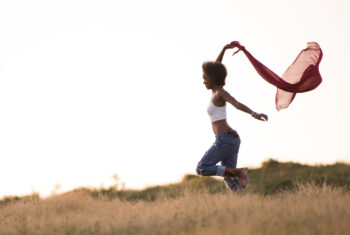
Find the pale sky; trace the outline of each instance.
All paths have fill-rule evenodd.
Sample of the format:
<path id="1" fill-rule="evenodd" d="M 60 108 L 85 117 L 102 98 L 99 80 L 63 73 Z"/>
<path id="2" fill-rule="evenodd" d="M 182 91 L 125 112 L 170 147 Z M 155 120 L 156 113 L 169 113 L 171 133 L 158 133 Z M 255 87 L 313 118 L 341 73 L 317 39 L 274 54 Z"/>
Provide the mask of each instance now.
<path id="1" fill-rule="evenodd" d="M 242 52 L 233 57 L 230 50 L 223 59 L 228 71 L 226 88 L 235 98 L 255 111 L 269 114 L 269 123 L 260 122 L 228 105 L 228 123 L 240 133 L 242 142 L 238 159 L 238 167 L 246 166 L 257 167 L 265 160 L 272 157 L 281 161 L 293 161 L 311 164 L 325 164 L 340 161 L 350 162 L 349 122 L 350 118 L 350 74 L 349 70 L 350 38 L 350 4 L 345 0 L 310 0 L 192 1 L 188 0 L 166 1 L 155 0 L 113 1 L 62 0 L 58 1 L 0 0 L 0 196 L 38 192 L 43 196 L 48 196 L 58 183 L 62 192 L 82 186 L 91 187 L 109 186 L 113 181 L 111 176 L 116 173 L 128 188 L 140 188 L 179 181 L 184 174 L 195 173 L 196 164 L 215 140 L 206 110 L 211 94 L 203 84 L 201 66 L 203 61 L 215 59 L 224 45 L 237 39 L 259 60 L 279 75 L 283 73 L 309 41 L 317 41 L 325 53 L 320 65 L 323 82 L 316 90 L 298 95 L 288 109 L 276 112 L 274 101 L 276 89 L 259 77 Z"/>

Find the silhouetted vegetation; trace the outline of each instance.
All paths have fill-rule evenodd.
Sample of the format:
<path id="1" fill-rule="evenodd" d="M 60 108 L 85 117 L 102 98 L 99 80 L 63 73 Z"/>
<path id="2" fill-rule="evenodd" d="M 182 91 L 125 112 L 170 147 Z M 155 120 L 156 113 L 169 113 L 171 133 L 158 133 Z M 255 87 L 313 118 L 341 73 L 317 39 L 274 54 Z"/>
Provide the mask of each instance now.
<path id="1" fill-rule="evenodd" d="M 292 191 L 296 189 L 299 184 L 311 183 L 317 186 L 327 185 L 334 187 L 343 187 L 346 191 L 350 190 L 350 165 L 343 163 L 338 163 L 331 165 L 323 165 L 315 166 L 303 165 L 298 163 L 288 162 L 284 163 L 271 159 L 262 163 L 262 167 L 254 169 L 250 169 L 248 173 L 248 192 L 253 193 L 257 193 L 266 195 L 276 193 L 287 190 Z M 91 189 L 83 188 L 75 190 L 86 193 L 94 198 L 105 197 L 112 199 L 116 197 L 122 200 L 134 201 L 141 200 L 153 201 L 160 198 L 172 198 L 182 196 L 187 192 L 200 191 L 206 191 L 211 194 L 224 192 L 227 190 L 222 179 L 215 177 L 203 177 L 195 175 L 185 175 L 181 182 L 167 185 L 150 187 L 143 190 L 117 190 L 114 186 L 107 189 Z"/>
<path id="2" fill-rule="evenodd" d="M 21 196 L 7 196 L 3 197 L 0 201 L 0 206 L 3 205 L 12 203 L 23 202 L 36 202 L 40 201 L 40 195 L 37 193 L 33 193 L 33 194 L 20 197 Z"/>
<path id="3" fill-rule="evenodd" d="M 317 186 L 327 185 L 334 187 L 341 187 L 348 192 L 350 189 L 350 164 L 338 163 L 331 165 L 323 165 L 315 166 L 303 165 L 298 163 L 288 162 L 284 163 L 271 159 L 262 163 L 262 167 L 254 169 L 249 169 L 248 176 L 248 192 L 261 194 L 265 195 L 272 194 L 287 190 L 292 191 L 296 189 L 299 184 L 311 183 Z M 121 188 L 116 185 L 109 188 L 92 189 L 90 188 L 79 188 L 67 193 L 82 193 L 90 196 L 94 198 L 106 198 L 111 199 L 118 198 L 122 200 L 133 201 L 143 200 L 152 201 L 163 198 L 172 198 L 182 196 L 187 192 L 207 192 L 210 194 L 221 193 L 227 191 L 222 179 L 217 177 L 203 177 L 195 175 L 185 175 L 181 182 L 167 185 L 150 187 L 143 190 L 129 190 Z M 0 202 L 1 205 L 17 201 L 39 200 L 39 195 L 33 193 L 33 195 L 22 197 L 12 196 L 14 197 L 4 197 Z"/>
<path id="4" fill-rule="evenodd" d="M 261 168 L 253 169 L 249 170 L 249 191 L 265 194 L 269 194 L 279 192 L 283 190 L 294 190 L 298 184 L 312 183 L 319 186 L 326 185 L 337 187 L 342 187 L 346 190 L 350 190 L 350 165 L 343 163 L 338 163 L 331 165 L 324 165 L 314 166 L 304 165 L 297 163 L 290 162 L 282 163 L 271 159 L 263 163 Z"/>

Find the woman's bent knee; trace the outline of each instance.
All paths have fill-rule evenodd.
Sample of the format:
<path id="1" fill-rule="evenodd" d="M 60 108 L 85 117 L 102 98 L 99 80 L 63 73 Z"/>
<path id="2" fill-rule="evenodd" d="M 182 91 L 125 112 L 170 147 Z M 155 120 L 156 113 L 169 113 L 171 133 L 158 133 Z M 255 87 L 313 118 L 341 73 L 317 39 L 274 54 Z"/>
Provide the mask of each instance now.
<path id="1" fill-rule="evenodd" d="M 198 175 L 201 175 L 201 172 L 200 161 L 197 166 L 196 171 Z"/>

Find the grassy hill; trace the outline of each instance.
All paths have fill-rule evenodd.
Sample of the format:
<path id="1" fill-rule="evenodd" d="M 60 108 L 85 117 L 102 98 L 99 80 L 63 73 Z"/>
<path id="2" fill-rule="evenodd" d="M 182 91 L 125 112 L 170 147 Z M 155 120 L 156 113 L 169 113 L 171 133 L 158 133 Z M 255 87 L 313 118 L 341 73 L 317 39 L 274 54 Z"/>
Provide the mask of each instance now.
<path id="1" fill-rule="evenodd" d="M 194 175 L 185 175 L 182 181 L 174 184 L 152 187 L 141 190 L 117 190 L 119 186 L 99 189 L 79 188 L 63 194 L 53 195 L 48 198 L 42 199 L 37 193 L 23 197 L 6 197 L 0 200 L 0 234 L 25 234 L 29 235 L 48 234 L 56 235 L 65 234 L 81 234 L 96 235 L 118 234 L 122 235 L 139 234 L 199 234 L 203 235 L 258 234 L 275 235 L 292 234 L 309 234 L 313 235 L 334 234 L 349 234 L 350 206 L 350 165 L 341 163 L 321 166 L 308 166 L 290 162 L 282 163 L 272 160 L 263 163 L 261 168 L 249 170 L 249 176 L 248 193 L 232 193 L 226 189 L 221 178 L 207 177 L 201 177 Z"/>
<path id="2" fill-rule="evenodd" d="M 249 172 L 250 191 L 265 194 L 269 194 L 278 192 L 282 190 L 294 190 L 298 184 L 311 183 L 318 185 L 326 184 L 327 185 L 337 187 L 344 187 L 346 191 L 350 189 L 350 165 L 343 163 L 338 163 L 331 165 L 324 165 L 314 166 L 304 165 L 297 163 L 290 162 L 282 163 L 271 159 L 263 163 L 261 168 L 253 169 Z"/>
<path id="3" fill-rule="evenodd" d="M 264 195 L 277 193 L 286 190 L 295 190 L 299 184 L 311 183 L 319 186 L 326 185 L 337 187 L 343 187 L 346 191 L 350 190 L 350 165 L 342 163 L 338 163 L 331 165 L 309 166 L 291 162 L 282 163 L 271 159 L 262 164 L 262 168 L 250 169 L 248 173 L 248 192 L 255 193 L 264 194 Z M 126 190 L 118 191 L 113 188 L 105 189 L 78 189 L 86 192 L 94 197 L 105 196 L 111 198 L 118 197 L 127 200 L 155 200 L 159 197 L 172 197 L 181 196 L 188 191 L 200 191 L 205 190 L 212 194 L 222 192 L 227 190 L 222 179 L 215 177 L 203 177 L 195 175 L 185 175 L 181 182 L 163 186 L 150 187 L 143 190 Z"/>
<path id="4" fill-rule="evenodd" d="M 311 183 L 318 186 L 325 185 L 344 188 L 345 191 L 350 191 L 350 164 L 338 163 L 331 165 L 323 165 L 315 166 L 303 165 L 298 163 L 288 162 L 283 163 L 270 159 L 262 164 L 262 168 L 250 169 L 248 173 L 248 192 L 266 195 L 273 194 L 287 190 L 292 191 L 296 189 L 299 184 Z M 133 201 L 141 200 L 152 201 L 161 198 L 172 198 L 182 196 L 188 192 L 206 191 L 210 194 L 216 194 L 227 190 L 221 178 L 215 177 L 202 177 L 195 175 L 185 175 L 181 182 L 167 185 L 150 187 L 143 190 L 119 190 L 115 187 L 95 189 L 87 188 L 79 188 L 64 194 L 82 193 L 95 198 L 107 198 L 111 199 L 118 198 L 122 200 Z M 19 197 L 13 196 L 5 197 L 0 201 L 0 205 L 15 201 L 41 200 L 38 194 L 34 194 L 23 197 Z"/>

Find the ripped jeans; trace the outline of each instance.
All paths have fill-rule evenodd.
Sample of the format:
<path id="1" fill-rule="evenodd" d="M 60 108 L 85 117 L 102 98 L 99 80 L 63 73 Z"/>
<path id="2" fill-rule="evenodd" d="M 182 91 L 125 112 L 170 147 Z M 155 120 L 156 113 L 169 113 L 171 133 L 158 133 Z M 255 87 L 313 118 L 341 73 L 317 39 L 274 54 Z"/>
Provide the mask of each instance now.
<path id="1" fill-rule="evenodd" d="M 205 176 L 213 176 L 215 175 L 224 177 L 225 184 L 227 185 L 231 183 L 227 177 L 225 177 L 225 171 L 226 167 L 236 168 L 237 164 L 237 159 L 240 145 L 241 141 L 239 136 L 237 132 L 233 131 L 234 132 L 225 132 L 216 134 L 216 139 L 214 143 L 201 159 L 197 167 L 197 171 L 200 175 Z M 215 165 L 219 162 L 221 162 L 221 165 Z"/>

